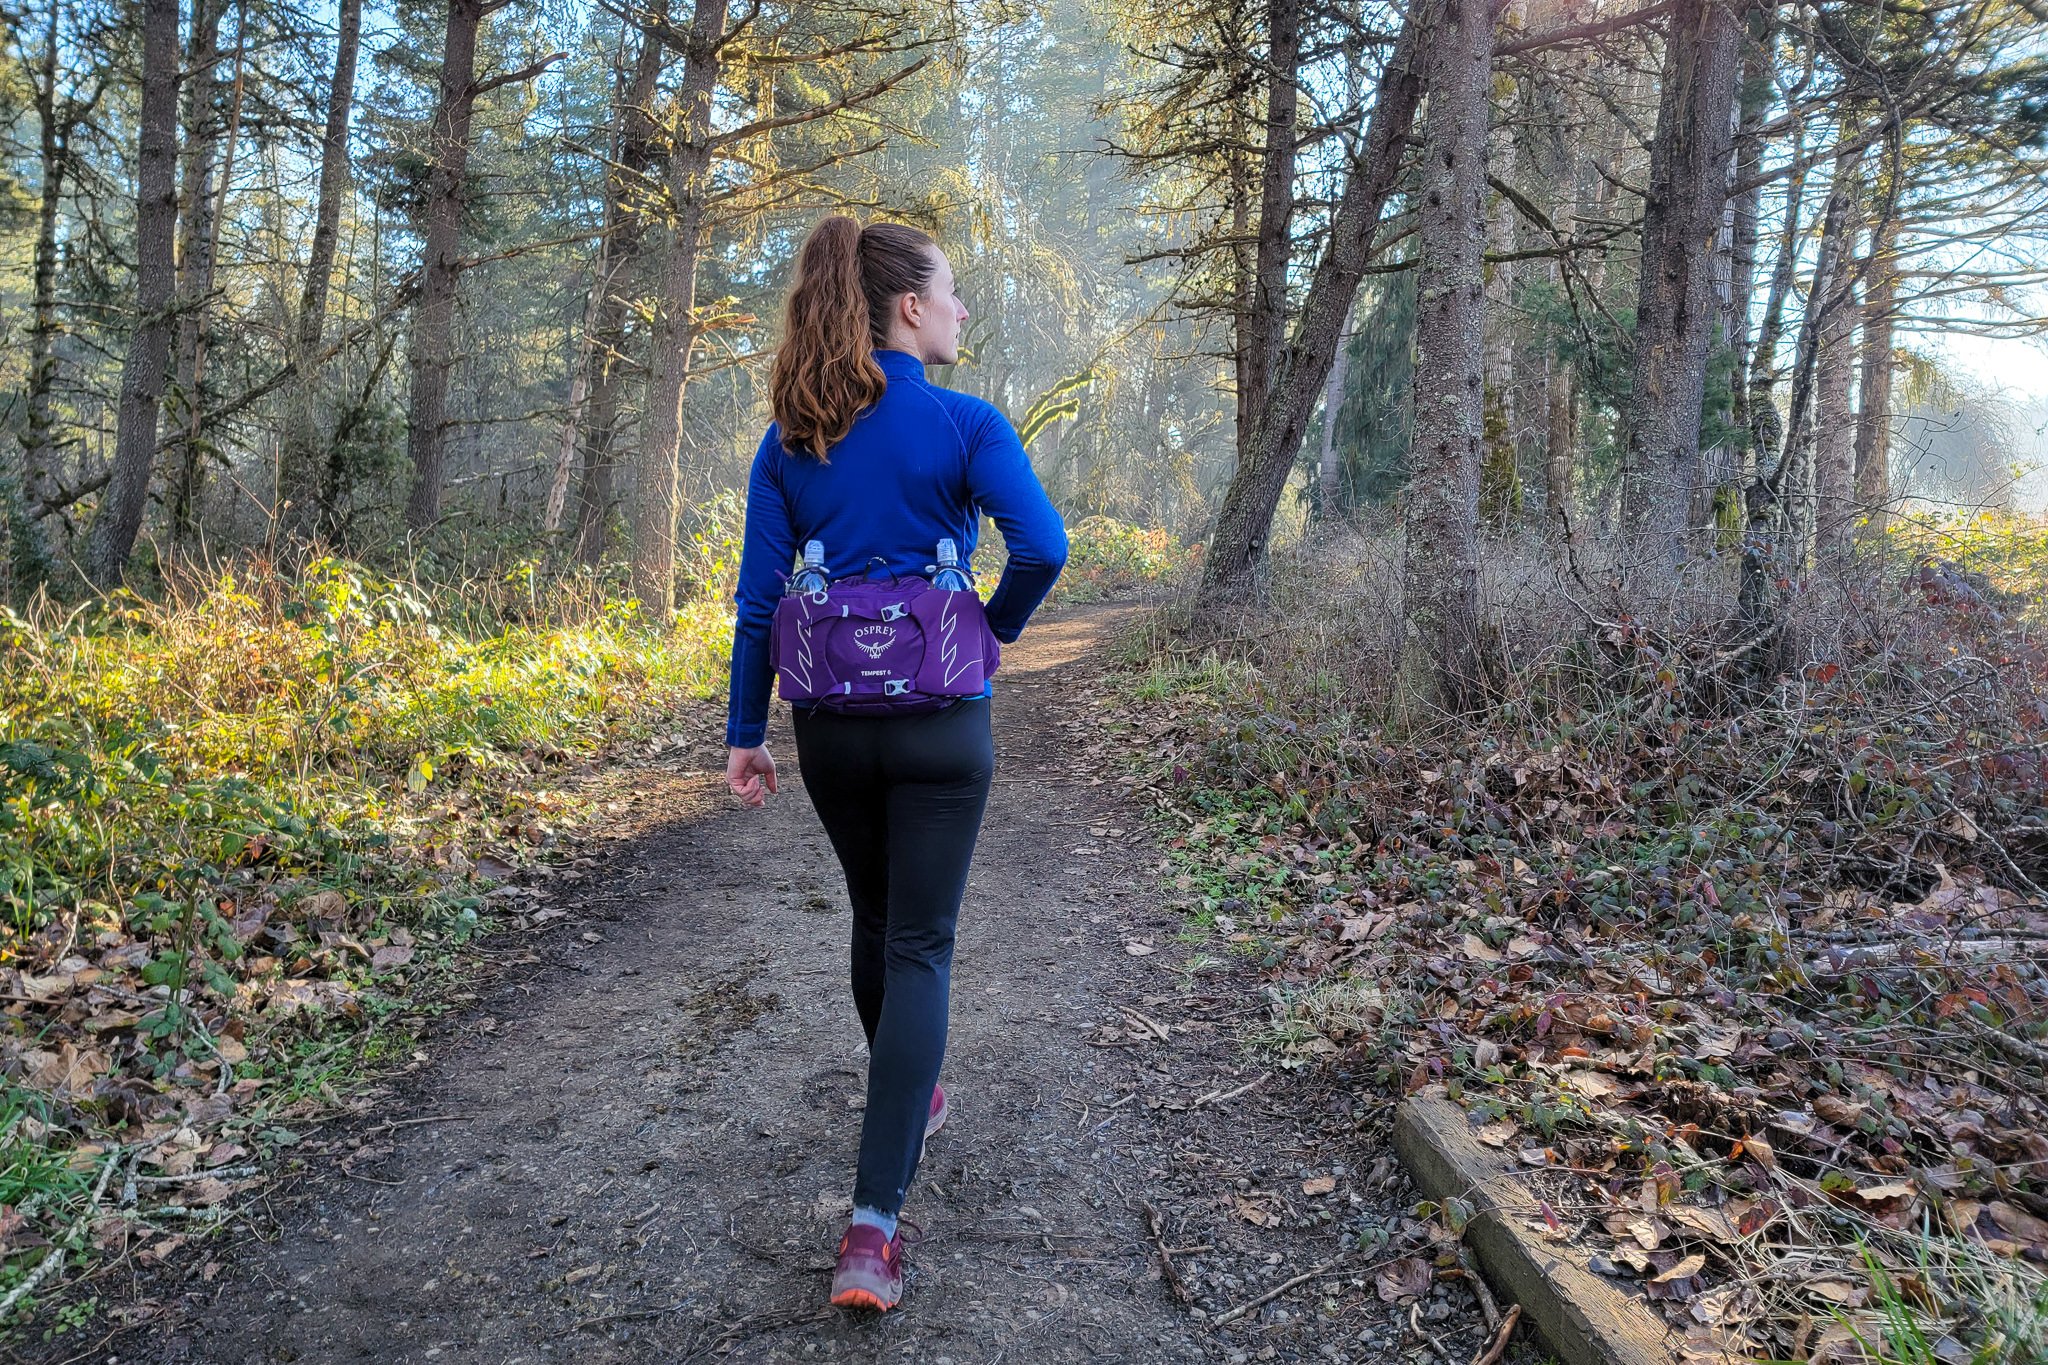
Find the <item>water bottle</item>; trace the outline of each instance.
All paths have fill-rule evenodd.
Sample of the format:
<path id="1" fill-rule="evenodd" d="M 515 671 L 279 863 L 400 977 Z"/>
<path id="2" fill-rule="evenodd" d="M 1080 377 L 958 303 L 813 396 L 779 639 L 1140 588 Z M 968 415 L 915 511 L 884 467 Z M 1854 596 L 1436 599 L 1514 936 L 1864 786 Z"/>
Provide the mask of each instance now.
<path id="1" fill-rule="evenodd" d="M 805 543 L 803 566 L 790 580 L 787 592 L 791 595 L 799 595 L 826 591 L 828 587 L 822 541 L 810 540 Z"/>
<path id="2" fill-rule="evenodd" d="M 938 543 L 936 572 L 932 581 L 935 588 L 950 591 L 968 591 L 972 589 L 971 581 L 959 562 L 955 540 L 943 537 Z"/>

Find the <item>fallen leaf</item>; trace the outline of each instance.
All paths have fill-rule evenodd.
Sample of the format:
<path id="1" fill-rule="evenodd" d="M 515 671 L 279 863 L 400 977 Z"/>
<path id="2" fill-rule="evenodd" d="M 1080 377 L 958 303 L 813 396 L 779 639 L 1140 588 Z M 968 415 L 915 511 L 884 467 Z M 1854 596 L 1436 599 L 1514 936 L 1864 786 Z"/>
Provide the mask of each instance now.
<path id="1" fill-rule="evenodd" d="M 1302 1182 L 1301 1189 L 1303 1194 L 1309 1196 L 1327 1195 L 1334 1191 L 1336 1184 L 1334 1177 L 1326 1175 L 1309 1178 Z"/>
<path id="2" fill-rule="evenodd" d="M 1667 1283 L 1699 1273 L 1705 1267 L 1705 1257 L 1697 1252 L 1685 1256 L 1670 1268 L 1652 1277 L 1652 1283 Z"/>
<path id="3" fill-rule="evenodd" d="M 1864 1296 L 1857 1287 L 1845 1279 L 1833 1278 L 1821 1278 L 1807 1282 L 1804 1287 L 1815 1296 L 1837 1305 L 1856 1306 L 1863 1301 Z"/>
<path id="4" fill-rule="evenodd" d="M 1619 1082 L 1601 1072 L 1576 1069 L 1566 1073 L 1562 1079 L 1569 1087 L 1588 1098 L 1597 1100 L 1608 1098 L 1620 1089 Z"/>
<path id="5" fill-rule="evenodd" d="M 1477 935 L 1468 932 L 1463 935 L 1461 941 L 1461 949 L 1465 956 L 1487 963 L 1498 963 L 1503 960 L 1500 952 L 1493 948 Z"/>
<path id="6" fill-rule="evenodd" d="M 375 949 L 371 963 L 373 970 L 380 972 L 389 971 L 408 964 L 414 956 L 414 949 L 406 946 L 393 945 Z"/>
<path id="7" fill-rule="evenodd" d="M 1992 1220 L 2013 1238 L 2037 1248 L 2048 1248 L 2048 1223 L 2004 1201 L 1991 1201 L 1987 1207 Z"/>
<path id="8" fill-rule="evenodd" d="M 1150 955 L 1156 951 L 1155 945 L 1147 940 L 1135 939 L 1125 941 L 1124 948 L 1127 955 L 1138 957 Z"/>
<path id="9" fill-rule="evenodd" d="M 347 900 L 340 891 L 328 890 L 319 892 L 300 901 L 295 908 L 305 918 L 337 919 L 343 917 L 347 910 Z"/>
<path id="10" fill-rule="evenodd" d="M 1434 1278 L 1434 1269 L 1428 1261 L 1413 1256 L 1402 1258 L 1381 1268 L 1376 1277 L 1376 1288 L 1381 1301 L 1390 1303 L 1419 1298 L 1428 1292 Z"/>
<path id="11" fill-rule="evenodd" d="M 1691 1230 L 1723 1243 L 1732 1243 L 1739 1240 L 1740 1235 L 1732 1218 L 1724 1209 L 1684 1205 L 1678 1205 L 1666 1210 L 1666 1217 Z"/>

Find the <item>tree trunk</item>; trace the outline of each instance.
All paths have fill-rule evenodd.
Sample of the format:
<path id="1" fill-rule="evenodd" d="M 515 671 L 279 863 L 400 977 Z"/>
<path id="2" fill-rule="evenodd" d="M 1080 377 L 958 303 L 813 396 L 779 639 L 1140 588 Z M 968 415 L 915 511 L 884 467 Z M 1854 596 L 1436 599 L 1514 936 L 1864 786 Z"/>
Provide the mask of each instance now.
<path id="1" fill-rule="evenodd" d="M 1857 306 L 1850 258 L 1859 228 L 1858 202 L 1853 196 L 1844 209 L 1841 245 L 1837 257 L 1844 268 L 1835 271 L 1822 306 L 1824 314 L 1818 327 L 1814 408 L 1814 449 L 1815 517 L 1817 544 L 1822 553 L 1833 555 L 1854 515 L 1856 427 L 1851 397 L 1855 379 Z"/>
<path id="2" fill-rule="evenodd" d="M 450 0 L 440 78 L 440 94 L 429 140 L 430 167 L 422 212 L 424 250 L 411 339 L 411 380 L 408 419 L 408 448 L 413 474 L 406 512 L 407 525 L 416 533 L 427 531 L 438 521 L 445 474 L 445 428 L 447 385 L 453 362 L 453 323 L 461 261 L 459 254 L 470 131 L 476 93 L 474 70 L 477 37 L 484 9 L 483 0 Z"/>
<path id="3" fill-rule="evenodd" d="M 1346 510 L 1340 506 L 1341 465 L 1335 440 L 1337 423 L 1343 404 L 1349 365 L 1349 346 L 1355 312 L 1355 303 L 1346 313 L 1323 396 L 1323 417 L 1318 464 L 1318 506 L 1324 519 L 1333 522 L 1341 520 Z"/>
<path id="4" fill-rule="evenodd" d="M 1647 539 L 1674 565 L 1682 559 L 1693 490 L 1700 477 L 1699 439 L 1706 367 L 1715 317 L 1711 250 L 1722 224 L 1733 144 L 1732 126 L 1743 19 L 1734 6 L 1715 0 L 1674 0 L 1642 230 L 1641 265 L 1623 472 L 1623 520 L 1628 535 Z"/>
<path id="5" fill-rule="evenodd" d="M 119 586 L 141 525 L 157 446 L 158 424 L 173 331 L 172 307 L 175 278 L 177 111 L 179 0 L 141 0 L 143 62 L 138 123 L 136 226 L 136 319 L 120 381 L 114 461 L 110 479 L 88 536 L 86 566 L 89 577 L 104 589 Z"/>
<path id="6" fill-rule="evenodd" d="M 1554 365 L 1549 377 L 1546 447 L 1546 523 L 1557 528 L 1569 543 L 1576 544 L 1581 537 L 1572 516 L 1576 422 L 1573 367 L 1559 359 Z"/>
<path id="7" fill-rule="evenodd" d="M 615 166 L 608 178 L 606 221 L 609 248 L 607 272 L 594 286 L 598 301 L 592 329 L 594 378 L 587 402 L 584 459 L 577 490 L 576 558 L 593 569 L 600 565 L 613 494 L 613 473 L 617 451 L 620 401 L 626 375 L 628 301 L 625 290 L 637 274 L 646 234 L 644 181 L 656 165 L 654 104 L 665 51 L 659 39 L 643 31 L 630 79 L 624 85 L 618 102 Z M 667 22 L 667 0 L 653 0 L 648 10 L 655 24 Z"/>
<path id="8" fill-rule="evenodd" d="M 1270 392 L 1223 500 L 1205 563 L 1199 599 L 1212 605 L 1249 589 L 1267 548 L 1272 520 L 1342 334 L 1342 323 L 1370 261 L 1381 212 L 1397 176 L 1423 84 L 1416 56 L 1429 31 L 1431 5 L 1418 4 L 1409 12 L 1383 75 L 1364 141 L 1330 221 L 1324 253 L 1315 270 L 1289 342 L 1283 349 Z"/>
<path id="9" fill-rule="evenodd" d="M 710 136 L 711 100 L 721 72 L 726 0 L 697 0 L 676 99 L 677 115 L 667 174 L 674 219 L 662 290 L 652 331 L 644 416 L 629 507 L 632 538 L 630 580 L 645 619 L 666 629 L 673 622 L 682 412 L 692 346 L 696 276 L 702 243 L 712 146 Z"/>
<path id="10" fill-rule="evenodd" d="M 196 528 L 196 506 L 203 454 L 203 405 L 200 395 L 205 341 L 205 298 L 212 290 L 214 245 L 214 202 L 213 187 L 221 23 L 226 0 L 194 0 L 185 64 L 188 73 L 182 156 L 177 292 L 178 312 L 173 383 L 163 417 L 172 434 L 166 441 L 171 541 L 180 546 L 190 543 Z"/>
<path id="11" fill-rule="evenodd" d="M 1812 449 L 1810 412 L 1814 390 L 1819 331 L 1826 311 L 1813 302 L 1828 297 L 1844 267 L 1845 227 L 1849 215 L 1850 188 L 1845 182 L 1843 158 L 1838 158 L 1836 176 L 1824 209 L 1821 239 L 1795 354 L 1783 449 L 1774 466 L 1747 489 L 1737 620 L 1757 662 L 1771 661 L 1782 629 L 1784 600 L 1792 580 L 1803 573 L 1811 529 Z"/>
<path id="12" fill-rule="evenodd" d="M 1855 500 L 1869 533 L 1880 534 L 1886 529 L 1891 495 L 1889 461 L 1894 328 L 1898 271 L 1895 253 L 1898 229 L 1893 206 L 1883 205 L 1881 209 L 1865 284 L 1859 411 L 1855 447 Z"/>
<path id="13" fill-rule="evenodd" d="M 1774 398 L 1777 352 L 1783 333 L 1785 306 L 1796 271 L 1805 185 L 1803 172 L 1795 172 L 1787 182 L 1785 215 L 1777 247 L 1777 254 L 1763 315 L 1759 325 L 1745 383 L 1753 465 L 1760 480 L 1778 461 L 1784 429 Z"/>
<path id="14" fill-rule="evenodd" d="M 51 3 L 35 93 L 38 116 L 40 186 L 34 259 L 24 427 L 17 507 L 8 509 L 10 593 L 20 591 L 46 576 L 49 550 L 41 534 L 41 510 L 54 484 L 57 449 L 53 405 L 57 367 L 56 339 L 61 329 L 57 320 L 58 218 L 69 154 L 68 144 L 73 122 L 60 114 L 57 82 L 58 4 Z"/>
<path id="15" fill-rule="evenodd" d="M 1750 318 L 1756 271 L 1762 184 L 1752 184 L 1731 202 L 1730 297 L 1727 318 L 1727 340 L 1733 356 L 1730 377 L 1730 423 L 1744 446 L 1736 472 L 1736 488 L 1746 487 L 1755 477 L 1757 454 L 1749 405 L 1748 369 L 1751 352 Z M 1742 70 L 1736 179 L 1745 184 L 1756 178 L 1764 147 L 1760 131 L 1773 92 L 1770 82 L 1772 55 L 1767 32 L 1752 31 Z"/>
<path id="16" fill-rule="evenodd" d="M 1245 359 L 1238 397 L 1241 411 L 1256 414 L 1264 410 L 1288 321 L 1288 268 L 1291 256 L 1299 88 L 1297 84 L 1301 44 L 1301 0 L 1267 0 L 1266 114 L 1263 130 L 1257 239 L 1248 310 L 1237 323 L 1246 333 L 1241 348 Z"/>
<path id="17" fill-rule="evenodd" d="M 1562 270 L 1556 259 L 1525 259 L 1510 264 L 1510 311 L 1506 316 L 1510 350 L 1512 437 L 1516 477 L 1526 507 L 1532 490 L 1546 487 L 1550 468 L 1545 448 L 1551 415 L 1550 391 L 1553 371 L 1561 367 L 1546 328 L 1531 305 L 1536 290 L 1556 287 Z M 1525 124 L 1510 135 L 1517 188 L 1533 203 L 1543 208 L 1561 234 L 1569 233 L 1561 188 L 1567 165 L 1560 146 L 1563 111 L 1554 82 L 1533 71 L 1523 79 L 1518 113 Z M 1541 250 L 1555 245 L 1550 235 L 1518 210 L 1512 216 L 1512 243 L 1517 252 Z M 1545 516 L 1554 523 L 1554 512 L 1547 489 L 1543 495 Z"/>
<path id="18" fill-rule="evenodd" d="M 348 133 L 360 40 L 362 0 L 341 0 L 334 71 L 323 137 L 314 226 L 297 316 L 288 335 L 293 376 L 284 402 L 285 416 L 279 451 L 279 516 L 284 530 L 293 537 L 332 533 L 338 523 L 337 510 L 322 493 L 325 479 L 320 449 L 317 363 L 337 241 L 341 205 L 349 184 Z M 347 490 L 337 488 L 331 498 L 340 497 Z"/>
<path id="19" fill-rule="evenodd" d="M 575 458 L 594 354 L 594 335 L 600 303 L 608 288 L 608 239 L 601 239 L 592 268 L 592 280 L 572 359 L 566 411 L 557 454 L 544 503 L 542 530 L 551 536 L 560 529 Z"/>
<path id="20" fill-rule="evenodd" d="M 1484 693 L 1479 635 L 1477 516 L 1484 430 L 1483 339 L 1483 270 L 1489 75 L 1496 10 L 1488 0 L 1449 0 L 1431 34 L 1426 123 L 1418 172 L 1419 264 L 1412 475 L 1404 507 L 1403 637 L 1401 671 L 1411 691 L 1427 704 L 1464 711 Z"/>

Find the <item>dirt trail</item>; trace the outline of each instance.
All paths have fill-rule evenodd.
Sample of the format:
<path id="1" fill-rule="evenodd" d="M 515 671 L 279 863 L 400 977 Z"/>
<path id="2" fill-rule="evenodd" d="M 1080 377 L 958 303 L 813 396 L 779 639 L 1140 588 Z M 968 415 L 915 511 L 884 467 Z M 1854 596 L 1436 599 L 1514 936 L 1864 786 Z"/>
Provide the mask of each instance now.
<path id="1" fill-rule="evenodd" d="M 900 1360 L 952 1365 L 1004 1362 L 1380 1359 L 1401 1345 L 1365 1270 L 1299 1288 L 1225 1329 L 1207 1319 L 1336 1254 L 1336 1230 L 1386 1220 L 1400 1190 L 1355 1131 L 1348 1097 L 1284 1091 L 1285 1077 L 1221 1102 L 1193 1103 L 1259 1076 L 1234 1042 L 1240 1023 L 1264 1011 L 1242 982 L 1177 973 L 1176 917 L 1157 902 L 1157 855 L 1134 812 L 1073 741 L 1098 727 L 1091 699 L 1104 638 L 1128 607 L 1047 613 L 1005 657 L 995 703 L 999 770 L 961 920 L 947 1081 L 955 1118 L 932 1144 L 905 1213 L 924 1227 L 903 1309 L 878 1318 L 821 1307 L 850 1186 L 865 1062 L 843 972 L 849 917 L 836 863 L 802 791 L 781 707 L 771 737 L 784 787 L 764 813 L 734 809 L 715 770 L 647 775 L 656 819 L 609 851 L 524 980 L 504 979 L 434 1045 L 435 1058 L 272 1208 L 263 1236 L 243 1234 L 153 1294 L 152 1320 L 89 1355 L 124 1362 L 540 1362 Z M 1157 1207 L 1200 1313 L 1173 1301 L 1140 1209 Z M 1467 1314 L 1441 1298 L 1425 1305 L 1448 1341 Z M 1304 1194 L 1301 1182 L 1335 1165 L 1334 1192 Z M 1272 1209 L 1272 1226 L 1255 1226 L 1246 1206 Z M 1124 951 L 1134 937 L 1158 946 L 1142 958 Z"/>

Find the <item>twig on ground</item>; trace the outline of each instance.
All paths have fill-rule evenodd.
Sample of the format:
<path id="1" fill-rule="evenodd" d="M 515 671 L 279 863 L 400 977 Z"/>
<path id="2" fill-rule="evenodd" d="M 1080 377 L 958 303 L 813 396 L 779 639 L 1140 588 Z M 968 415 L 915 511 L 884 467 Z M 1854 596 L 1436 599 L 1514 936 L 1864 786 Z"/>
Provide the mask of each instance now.
<path id="1" fill-rule="evenodd" d="M 1501 1320 L 1501 1312 L 1490 1290 L 1480 1275 L 1470 1249 L 1460 1244 L 1458 1251 L 1458 1259 L 1465 1278 L 1480 1308 L 1489 1332 L 1496 1330 Z"/>
<path id="2" fill-rule="evenodd" d="M 196 1170 L 180 1175 L 131 1176 L 132 1183 L 139 1185 L 172 1184 L 211 1178 L 230 1180 L 258 1174 L 262 1168 L 254 1163 L 244 1165 Z"/>
<path id="3" fill-rule="evenodd" d="M 2037 1066 L 2048 1067 L 2048 1050 L 1974 1018 L 1966 1010 L 1953 1016 L 1961 1020 L 1970 1031 L 2014 1060 Z"/>
<path id="4" fill-rule="evenodd" d="M 399 1120 L 386 1120 L 370 1131 L 374 1133 L 434 1123 L 467 1121 L 477 1116 L 470 1114 L 446 1114 Z"/>
<path id="5" fill-rule="evenodd" d="M 824 1320 L 838 1311 L 828 1304 L 812 1309 L 773 1309 L 747 1315 L 725 1324 L 723 1330 L 700 1345 L 694 1347 L 681 1358 L 686 1363 L 757 1333 L 774 1331 Z"/>
<path id="6" fill-rule="evenodd" d="M 1157 1208 L 1148 1202 L 1140 1201 L 1139 1206 L 1144 1213 L 1149 1233 L 1160 1260 L 1163 1276 L 1174 1298 L 1183 1306 L 1191 1306 L 1194 1300 L 1179 1276 L 1163 1237 L 1163 1220 Z"/>
<path id="7" fill-rule="evenodd" d="M 1267 1072 L 1247 1083 L 1227 1092 L 1219 1090 L 1213 1091 L 1198 1098 L 1190 1105 L 1190 1109 L 1198 1109 L 1213 1103 L 1220 1104 L 1236 1098 L 1262 1085 L 1270 1079 L 1273 1073 Z"/>
<path id="8" fill-rule="evenodd" d="M 1296 1287 L 1328 1274 L 1347 1259 L 1348 1253 L 1338 1256 L 1309 1271 L 1294 1277 L 1266 1291 L 1253 1299 L 1219 1314 L 1211 1320 L 1212 1324 L 1220 1326 L 1236 1320 L 1261 1307 Z"/>
<path id="9" fill-rule="evenodd" d="M 33 1270 L 0 1301 L 0 1320 L 4 1320 L 18 1302 L 35 1291 L 40 1284 L 67 1256 L 61 1239 L 53 1239 L 46 1254 Z M 114 1169 L 121 1161 L 121 1149 L 117 1148 L 107 1155 L 84 1212 L 74 1226 L 81 1230 L 89 1229 Z"/>
<path id="10" fill-rule="evenodd" d="M 664 1316 L 677 1311 L 686 1306 L 691 1301 L 686 1298 L 668 1306 L 647 1309 L 627 1310 L 580 1320 L 572 1325 L 563 1335 L 590 1328 L 619 1322 L 641 1320 Z"/>
<path id="11" fill-rule="evenodd" d="M 1489 1345 L 1473 1360 L 1472 1365 L 1495 1365 L 1503 1353 L 1510 1337 L 1521 1316 L 1522 1308 L 1520 1304 L 1512 1304 L 1502 1318 Z"/>
<path id="12" fill-rule="evenodd" d="M 1417 1338 L 1429 1347 L 1432 1353 L 1446 1365 L 1451 1365 L 1451 1357 L 1440 1341 L 1423 1326 L 1420 1315 L 1421 1304 L 1418 1300 L 1411 1303 L 1408 1318 L 1410 1328 Z"/>
<path id="13" fill-rule="evenodd" d="M 1140 1012 L 1127 1006 L 1118 1006 L 1119 1010 L 1130 1020 L 1137 1023 L 1163 1041 L 1170 1040 L 1168 1028 Z"/>

